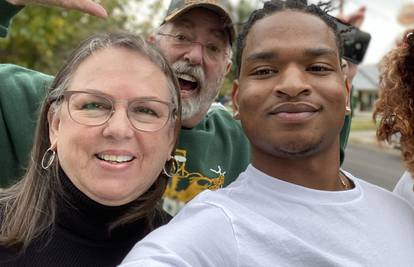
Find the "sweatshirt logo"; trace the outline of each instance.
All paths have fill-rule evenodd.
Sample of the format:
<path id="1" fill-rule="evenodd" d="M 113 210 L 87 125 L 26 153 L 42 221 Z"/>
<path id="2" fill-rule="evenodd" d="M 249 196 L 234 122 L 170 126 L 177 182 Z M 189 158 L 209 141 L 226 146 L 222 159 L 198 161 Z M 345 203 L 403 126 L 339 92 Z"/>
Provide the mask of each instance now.
<path id="1" fill-rule="evenodd" d="M 210 176 L 197 172 L 190 172 L 186 169 L 187 157 L 187 150 L 177 149 L 175 154 L 175 158 L 178 163 L 178 172 L 170 180 L 167 186 L 164 196 L 163 208 L 172 215 L 175 215 L 182 207 L 186 203 L 196 196 L 199 193 L 206 189 L 213 190 L 219 189 L 223 186 L 226 172 L 222 170 L 220 166 L 218 166 L 214 169 L 210 169 Z"/>

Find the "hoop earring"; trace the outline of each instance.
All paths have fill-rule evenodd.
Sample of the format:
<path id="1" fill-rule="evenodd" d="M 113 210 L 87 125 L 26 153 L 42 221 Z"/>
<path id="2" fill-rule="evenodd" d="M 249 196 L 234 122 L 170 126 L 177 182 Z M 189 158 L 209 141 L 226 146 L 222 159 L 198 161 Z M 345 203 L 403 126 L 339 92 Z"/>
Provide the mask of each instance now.
<path id="1" fill-rule="evenodd" d="M 174 158 L 176 157 L 170 156 L 170 158 L 166 163 L 163 168 L 163 173 L 170 178 L 177 174 L 178 170 L 178 161 Z M 169 170 L 167 172 L 166 168 L 166 166 Z"/>
<path id="2" fill-rule="evenodd" d="M 56 151 L 51 147 L 47 149 L 42 158 L 41 165 L 43 169 L 47 170 L 51 166 L 55 159 L 56 155 Z"/>
<path id="3" fill-rule="evenodd" d="M 345 115 L 351 115 L 352 111 L 351 106 L 350 108 L 347 104 L 345 111 Z"/>

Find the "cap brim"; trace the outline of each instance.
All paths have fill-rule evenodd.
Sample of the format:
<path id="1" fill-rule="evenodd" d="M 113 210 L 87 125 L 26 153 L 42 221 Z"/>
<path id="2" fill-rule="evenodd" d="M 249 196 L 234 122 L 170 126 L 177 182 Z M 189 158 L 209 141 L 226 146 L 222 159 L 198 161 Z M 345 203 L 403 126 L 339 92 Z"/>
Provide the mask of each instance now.
<path id="1" fill-rule="evenodd" d="M 226 29 L 228 29 L 229 36 L 231 45 L 233 43 L 235 39 L 236 33 L 231 17 L 221 6 L 217 4 L 203 3 L 195 3 L 187 6 L 165 17 L 163 23 L 172 21 L 183 14 L 194 8 L 199 7 L 205 8 L 211 10 L 222 18 Z"/>

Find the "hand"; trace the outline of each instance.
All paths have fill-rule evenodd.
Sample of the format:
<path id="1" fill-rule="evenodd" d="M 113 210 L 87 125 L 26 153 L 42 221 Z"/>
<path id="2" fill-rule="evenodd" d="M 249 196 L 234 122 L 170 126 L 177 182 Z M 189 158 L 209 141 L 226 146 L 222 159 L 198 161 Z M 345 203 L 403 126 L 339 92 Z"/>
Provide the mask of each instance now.
<path id="1" fill-rule="evenodd" d="M 338 16 L 338 20 L 339 19 L 342 21 L 350 24 L 357 28 L 359 28 L 362 24 L 365 18 L 365 14 L 366 8 L 365 6 L 361 6 L 358 10 L 353 13 L 350 14 L 345 16 Z"/>
<path id="2" fill-rule="evenodd" d="M 108 16 L 106 10 L 101 5 L 96 3 L 91 0 L 5 0 L 14 5 L 29 5 L 33 4 L 51 6 L 55 6 L 64 8 L 70 10 L 76 10 L 93 15 L 98 17 L 105 18 Z"/>

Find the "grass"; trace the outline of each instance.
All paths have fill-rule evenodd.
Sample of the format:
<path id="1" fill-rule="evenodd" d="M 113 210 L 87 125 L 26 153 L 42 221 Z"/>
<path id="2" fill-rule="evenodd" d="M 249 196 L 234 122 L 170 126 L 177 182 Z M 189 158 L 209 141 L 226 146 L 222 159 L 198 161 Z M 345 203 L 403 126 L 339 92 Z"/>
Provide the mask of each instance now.
<path id="1" fill-rule="evenodd" d="M 376 129 L 377 128 L 375 123 L 373 122 L 372 117 L 371 115 L 361 115 L 355 114 L 352 120 L 351 127 L 351 131 L 375 131 Z"/>

